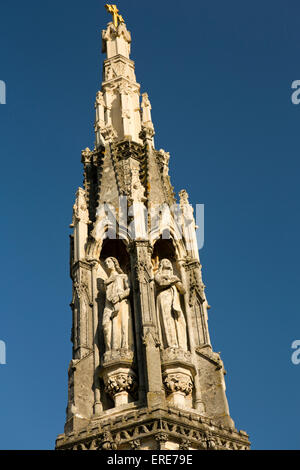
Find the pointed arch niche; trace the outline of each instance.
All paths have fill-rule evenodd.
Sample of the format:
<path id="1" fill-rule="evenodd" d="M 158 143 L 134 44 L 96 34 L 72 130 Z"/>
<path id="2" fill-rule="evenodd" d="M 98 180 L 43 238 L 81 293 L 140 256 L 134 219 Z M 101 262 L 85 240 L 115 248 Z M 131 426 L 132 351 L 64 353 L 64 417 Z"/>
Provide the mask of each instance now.
<path id="1" fill-rule="evenodd" d="M 155 243 L 153 247 L 152 256 L 152 261 L 153 271 L 154 277 L 156 273 L 157 273 L 160 261 L 164 259 L 168 259 L 172 264 L 173 269 L 173 273 L 183 282 L 181 274 L 180 266 L 178 262 L 178 252 L 172 239 L 172 238 L 165 239 L 159 238 Z M 187 315 L 185 303 L 185 294 L 179 294 L 180 306 L 184 316 L 185 320 L 186 327 L 187 329 Z M 164 336 L 161 326 L 161 319 L 156 308 L 156 313 L 157 317 L 156 320 L 159 327 L 159 333 L 162 344 L 166 345 L 166 339 Z M 187 338 L 187 346 L 188 350 L 190 349 L 188 329 L 186 330 Z M 157 306 L 157 297 L 159 292 L 156 288 L 155 300 Z"/>
<path id="2" fill-rule="evenodd" d="M 128 274 L 130 270 L 130 258 L 125 245 L 124 241 L 117 239 L 104 239 L 100 255 L 100 260 L 102 264 L 109 257 L 113 257 L 117 259 L 119 263 L 122 270 Z"/>
<path id="3" fill-rule="evenodd" d="M 172 262 L 174 271 L 177 271 L 176 260 L 176 252 L 172 239 L 168 238 L 168 239 L 159 238 L 154 244 L 153 248 L 152 257 L 152 262 L 154 274 L 157 271 L 160 260 L 166 258 L 168 259 Z"/>

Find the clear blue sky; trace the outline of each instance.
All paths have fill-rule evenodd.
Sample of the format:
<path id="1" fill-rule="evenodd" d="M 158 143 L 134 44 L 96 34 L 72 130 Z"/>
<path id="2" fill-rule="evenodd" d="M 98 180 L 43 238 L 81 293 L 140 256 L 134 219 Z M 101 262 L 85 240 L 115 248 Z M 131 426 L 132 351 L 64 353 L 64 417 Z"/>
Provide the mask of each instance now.
<path id="1" fill-rule="evenodd" d="M 133 38 L 131 58 L 136 62 L 137 80 L 149 95 L 156 132 L 156 147 L 170 151 L 171 178 L 176 190 L 188 189 L 191 203 L 205 203 L 205 244 L 200 252 L 208 300 L 211 305 L 209 325 L 215 351 L 221 351 L 227 372 L 226 381 L 230 410 L 237 427 L 249 432 L 253 449 L 300 449 L 299 404 L 300 367 L 291 363 L 291 342 L 300 338 L 299 311 L 299 234 L 300 106 L 291 104 L 291 82 L 300 78 L 300 6 L 297 0 L 206 1 L 194 0 L 187 2 L 122 0 L 117 3 Z M 69 228 L 76 189 L 82 182 L 81 149 L 93 145 L 94 98 L 102 77 L 101 31 L 109 20 L 102 1 L 18 1 L 1 3 L 0 54 L 0 79 L 7 83 L 7 105 L 0 105 L 1 202 L 1 310 L 0 339 L 7 342 L 7 365 L 0 367 L 0 449 L 52 449 L 57 434 L 63 432 L 67 394 L 67 369 L 71 354 L 70 331 L 71 327 L 69 263 Z"/>

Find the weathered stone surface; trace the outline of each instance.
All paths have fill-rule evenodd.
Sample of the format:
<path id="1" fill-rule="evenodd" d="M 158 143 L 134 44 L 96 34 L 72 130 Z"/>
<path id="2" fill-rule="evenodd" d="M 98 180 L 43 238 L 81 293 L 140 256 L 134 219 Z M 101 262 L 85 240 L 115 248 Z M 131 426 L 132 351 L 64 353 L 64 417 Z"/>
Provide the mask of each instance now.
<path id="1" fill-rule="evenodd" d="M 56 449 L 89 450 L 156 450 L 161 449 L 176 450 L 249 449 L 248 434 L 236 430 L 230 415 L 225 391 L 224 366 L 219 354 L 213 351 L 208 330 L 208 304 L 205 293 L 195 232 L 195 221 L 186 190 L 180 191 L 178 208 L 169 176 L 169 153 L 154 148 L 154 131 L 148 94 L 144 92 L 140 106 L 140 88 L 136 81 L 133 62 L 129 59 L 131 38 L 125 23 L 108 24 L 102 36 L 107 58 L 104 62 L 102 88 L 96 95 L 95 148 L 82 151 L 82 161 L 84 168 L 84 188 L 79 188 L 73 209 L 71 245 L 71 275 L 73 283 L 72 312 L 72 331 L 73 355 L 69 370 L 69 386 L 67 416 L 64 434 L 58 435 Z M 179 220 L 176 213 L 180 208 Z"/>

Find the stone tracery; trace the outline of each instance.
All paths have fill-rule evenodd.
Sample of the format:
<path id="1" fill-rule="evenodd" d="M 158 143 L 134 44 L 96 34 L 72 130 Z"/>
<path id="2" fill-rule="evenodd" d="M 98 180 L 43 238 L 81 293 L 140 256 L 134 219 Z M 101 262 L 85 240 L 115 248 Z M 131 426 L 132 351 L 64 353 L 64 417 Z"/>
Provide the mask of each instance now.
<path id="1" fill-rule="evenodd" d="M 169 153 L 154 147 L 154 127 L 152 122 L 150 101 L 147 92 L 140 97 L 140 85 L 136 82 L 134 64 L 130 57 L 131 36 L 122 20 L 109 24 L 102 34 L 103 50 L 107 55 L 103 69 L 103 84 L 96 97 L 95 147 L 92 151 L 88 147 L 81 153 L 84 167 L 84 188 L 79 188 L 73 210 L 71 245 L 71 274 L 73 282 L 73 355 L 69 370 L 69 392 L 67 417 L 64 434 L 58 437 L 56 448 L 79 450 L 154 449 L 249 449 L 248 435 L 244 432 L 236 430 L 230 415 L 225 391 L 224 367 L 219 355 L 213 352 L 208 332 L 208 305 L 202 280 L 193 213 L 186 191 L 180 191 L 179 205 L 183 215 L 181 227 L 176 226 L 173 207 L 176 201 L 169 175 Z M 115 225 L 121 227 L 118 239 L 109 239 L 112 232 L 104 208 L 105 204 L 112 209 Z M 165 208 L 152 231 L 147 215 L 156 204 Z M 125 207 L 120 211 L 120 197 L 125 198 Z M 132 229 L 126 232 L 126 225 L 132 224 Z M 167 231 L 171 239 L 165 240 Z M 183 236 L 178 239 L 181 229 Z"/>

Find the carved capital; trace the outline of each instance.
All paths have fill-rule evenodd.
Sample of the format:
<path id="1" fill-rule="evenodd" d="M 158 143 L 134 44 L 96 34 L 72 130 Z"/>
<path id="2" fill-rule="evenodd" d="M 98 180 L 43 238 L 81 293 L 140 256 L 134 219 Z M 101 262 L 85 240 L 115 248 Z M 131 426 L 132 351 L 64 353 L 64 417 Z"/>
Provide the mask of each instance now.
<path id="1" fill-rule="evenodd" d="M 163 382 L 167 393 L 171 393 L 178 392 L 184 393 L 187 396 L 191 394 L 193 389 L 193 383 L 191 377 L 186 374 L 180 373 L 166 373 L 163 378 Z"/>
<path id="2" fill-rule="evenodd" d="M 114 398 L 116 394 L 123 392 L 128 392 L 126 393 L 134 394 L 137 388 L 137 382 L 136 375 L 131 370 L 127 372 L 117 372 L 116 374 L 112 374 L 105 379 L 105 391 L 111 395 Z"/>

